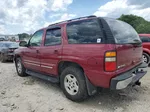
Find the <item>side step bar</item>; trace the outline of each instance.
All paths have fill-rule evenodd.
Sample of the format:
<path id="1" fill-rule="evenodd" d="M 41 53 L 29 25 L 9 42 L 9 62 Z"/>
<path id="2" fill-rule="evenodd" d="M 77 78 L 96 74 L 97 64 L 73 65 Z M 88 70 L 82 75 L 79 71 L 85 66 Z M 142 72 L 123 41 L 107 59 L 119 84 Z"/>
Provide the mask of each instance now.
<path id="1" fill-rule="evenodd" d="M 36 77 L 49 81 L 53 83 L 59 83 L 59 78 L 57 77 L 52 77 L 52 76 L 39 73 L 29 70 L 26 70 L 26 73 L 32 76 Z"/>

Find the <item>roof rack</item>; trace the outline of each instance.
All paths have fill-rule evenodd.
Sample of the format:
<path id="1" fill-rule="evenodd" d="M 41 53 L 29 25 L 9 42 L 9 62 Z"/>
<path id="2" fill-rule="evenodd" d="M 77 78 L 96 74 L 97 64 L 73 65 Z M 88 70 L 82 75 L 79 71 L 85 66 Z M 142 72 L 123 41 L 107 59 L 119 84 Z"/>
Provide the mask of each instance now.
<path id="1" fill-rule="evenodd" d="M 48 25 L 51 26 L 63 23 L 73 21 L 83 19 L 97 17 L 94 15 L 90 15 L 92 16 L 87 16 L 78 18 L 67 20 L 60 22 Z"/>

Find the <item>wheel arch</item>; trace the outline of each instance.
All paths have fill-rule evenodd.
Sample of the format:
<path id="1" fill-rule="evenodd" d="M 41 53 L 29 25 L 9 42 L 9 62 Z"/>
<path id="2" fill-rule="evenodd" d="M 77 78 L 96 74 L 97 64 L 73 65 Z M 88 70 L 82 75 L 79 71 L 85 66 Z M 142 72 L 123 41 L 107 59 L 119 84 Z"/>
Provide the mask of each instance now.
<path id="1" fill-rule="evenodd" d="M 14 61 L 16 64 L 16 59 L 22 57 L 20 55 L 16 54 L 14 56 Z"/>
<path id="2" fill-rule="evenodd" d="M 83 67 L 79 64 L 75 62 L 71 61 L 66 60 L 68 61 L 62 60 L 64 61 L 60 61 L 58 64 L 57 71 L 60 76 L 61 73 L 66 67 L 71 66 L 77 67 L 80 68 L 84 73 L 84 71 Z"/>
<path id="3" fill-rule="evenodd" d="M 143 51 L 143 56 L 145 54 L 148 59 L 147 65 L 148 64 L 149 66 L 150 62 L 150 53 L 147 51 Z"/>
<path id="4" fill-rule="evenodd" d="M 83 72 L 83 76 L 84 74 L 87 89 L 88 93 L 88 95 L 92 96 L 93 95 L 97 93 L 97 87 L 94 86 L 90 81 L 86 75 L 82 66 L 79 64 L 75 62 L 69 61 L 60 61 L 58 64 L 58 71 L 59 77 L 61 73 L 66 67 L 70 66 L 74 66 L 80 68 Z"/>
<path id="5" fill-rule="evenodd" d="M 150 57 L 150 53 L 146 51 L 143 51 L 143 53 L 145 53 L 149 55 Z"/>
<path id="6" fill-rule="evenodd" d="M 150 50 L 146 48 L 143 48 L 143 53 L 145 53 L 149 55 L 150 57 Z"/>

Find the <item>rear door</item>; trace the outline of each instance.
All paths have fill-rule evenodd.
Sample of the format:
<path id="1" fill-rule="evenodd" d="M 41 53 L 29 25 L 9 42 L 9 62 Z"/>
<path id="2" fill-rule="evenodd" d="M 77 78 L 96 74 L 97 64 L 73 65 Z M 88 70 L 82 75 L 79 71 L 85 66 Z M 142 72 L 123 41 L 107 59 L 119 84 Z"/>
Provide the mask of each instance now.
<path id="1" fill-rule="evenodd" d="M 23 61 L 26 68 L 37 71 L 41 71 L 40 62 L 39 55 L 39 51 L 42 41 L 43 34 L 43 30 L 40 30 L 36 32 L 32 37 L 29 42 L 28 47 L 24 49 L 23 56 Z"/>
<path id="2" fill-rule="evenodd" d="M 39 53 L 40 51 L 41 65 L 42 72 L 46 74 L 57 75 L 57 66 L 60 59 L 61 61 L 62 47 L 62 41 L 61 28 L 59 27 L 55 27 L 57 28 L 47 29 L 46 31 L 44 43 L 45 44 L 41 47 Z"/>
<path id="3" fill-rule="evenodd" d="M 125 68 L 130 69 L 134 67 L 140 63 L 142 62 L 142 43 L 137 33 L 133 28 L 133 27 L 126 23 L 118 20 L 106 19 L 106 20 L 109 25 L 114 37 L 116 45 L 117 57 L 117 67 L 118 69 L 123 68 Z"/>

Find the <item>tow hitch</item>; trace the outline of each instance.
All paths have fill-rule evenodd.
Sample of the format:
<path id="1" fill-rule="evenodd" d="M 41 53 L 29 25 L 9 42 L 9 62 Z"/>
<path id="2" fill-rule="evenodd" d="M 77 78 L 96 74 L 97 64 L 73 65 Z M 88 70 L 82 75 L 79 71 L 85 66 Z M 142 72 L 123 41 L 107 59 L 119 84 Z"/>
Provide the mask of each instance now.
<path id="1" fill-rule="evenodd" d="M 138 82 L 135 82 L 135 85 L 141 86 L 141 82 L 140 81 L 136 81 Z"/>

